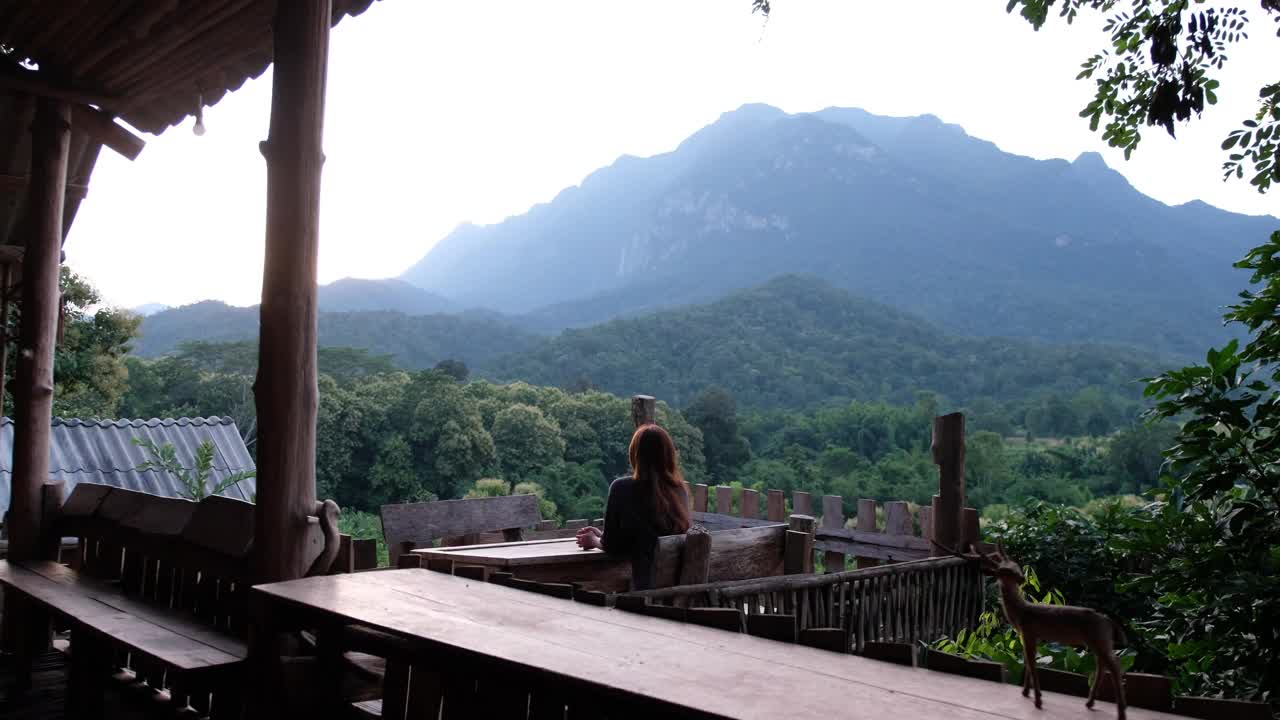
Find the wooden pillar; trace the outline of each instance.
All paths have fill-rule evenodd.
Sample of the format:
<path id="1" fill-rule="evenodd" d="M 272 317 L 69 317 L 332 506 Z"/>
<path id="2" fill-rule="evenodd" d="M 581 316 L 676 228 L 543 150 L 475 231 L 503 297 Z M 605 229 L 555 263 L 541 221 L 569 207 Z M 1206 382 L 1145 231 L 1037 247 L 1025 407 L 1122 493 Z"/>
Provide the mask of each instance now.
<path id="1" fill-rule="evenodd" d="M 70 111 L 66 102 L 38 98 L 32 126 L 31 164 L 28 189 L 29 221 L 26 228 L 22 290 L 22 314 L 14 389 L 14 424 L 13 473 L 9 514 L 10 559 L 55 559 L 39 557 L 48 545 L 42 542 L 43 486 L 49 476 L 50 444 L 53 392 L 53 363 L 59 305 L 59 277 L 64 205 L 70 134 Z"/>
<path id="2" fill-rule="evenodd" d="M 934 418 L 932 445 L 933 460 L 939 467 L 939 493 L 933 498 L 932 517 L 934 539 L 940 546 L 962 550 L 959 545 L 963 538 L 965 493 L 965 423 L 963 413 L 954 413 Z"/>
<path id="3" fill-rule="evenodd" d="M 260 323 L 259 366 L 254 388 L 258 422 L 257 497 L 253 571 L 258 582 L 300 578 L 306 571 L 307 516 L 313 512 L 316 499 L 315 476 L 315 440 L 318 396 L 317 379 L 317 265 L 325 87 L 332 0 L 278 0 L 274 24 L 274 67 L 269 138 L 260 145 L 267 164 L 267 221 Z"/>
<path id="4" fill-rule="evenodd" d="M 631 398 L 632 406 L 632 417 L 635 428 L 638 428 L 643 425 L 655 423 L 656 401 L 654 397 L 643 395 L 636 395 Z"/>

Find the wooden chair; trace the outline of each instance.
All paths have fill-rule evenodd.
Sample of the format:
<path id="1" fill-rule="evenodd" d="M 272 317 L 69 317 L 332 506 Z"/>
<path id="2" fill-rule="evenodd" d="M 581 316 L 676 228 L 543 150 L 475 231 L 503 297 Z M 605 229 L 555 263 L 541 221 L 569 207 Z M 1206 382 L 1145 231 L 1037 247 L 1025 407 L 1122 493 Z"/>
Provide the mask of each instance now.
<path id="1" fill-rule="evenodd" d="M 394 558 L 420 547 L 430 547 L 439 539 L 447 545 L 461 545 L 522 540 L 524 528 L 537 526 L 540 521 L 537 496 L 533 495 L 510 496 L 385 505 L 380 510 L 384 536 L 389 553 Z"/>
<path id="2" fill-rule="evenodd" d="M 164 700 L 177 709 L 188 706 L 205 715 L 215 703 L 221 712 L 233 713 L 239 701 L 241 666 L 246 656 L 248 560 L 253 541 L 254 507 L 250 503 L 219 496 L 193 502 L 90 483 L 80 483 L 51 519 L 56 535 L 78 539 L 69 567 L 49 560 L 0 564 L 0 580 L 10 597 L 21 597 L 21 607 L 33 613 L 24 623 L 39 625 L 44 617 L 60 617 L 71 629 L 70 697 L 76 702 L 70 714 L 85 714 L 100 708 L 106 679 L 111 676 L 134 684 L 137 695 Z M 337 508 L 329 502 L 319 506 L 309 527 L 312 573 L 326 573 L 338 551 Z M 112 607 L 116 612 L 102 614 L 102 607 Z"/>

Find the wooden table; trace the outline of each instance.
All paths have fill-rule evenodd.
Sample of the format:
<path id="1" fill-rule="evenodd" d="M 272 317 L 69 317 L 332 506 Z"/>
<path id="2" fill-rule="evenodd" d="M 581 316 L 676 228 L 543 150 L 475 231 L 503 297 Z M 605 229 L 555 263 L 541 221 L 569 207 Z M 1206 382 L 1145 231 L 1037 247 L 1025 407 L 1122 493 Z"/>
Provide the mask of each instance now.
<path id="1" fill-rule="evenodd" d="M 588 589 L 611 591 L 624 591 L 628 589 L 631 575 L 631 566 L 628 560 L 611 556 L 598 549 L 586 550 L 579 548 L 574 538 L 464 546 L 418 549 L 412 552 L 422 556 L 424 566 L 451 570 L 451 565 L 475 565 L 511 573 L 518 578 L 546 582 L 578 582 Z"/>
<path id="2" fill-rule="evenodd" d="M 409 569 L 326 576 L 258 586 L 250 591 L 256 632 L 273 632 L 283 623 L 332 628 L 354 623 L 389 633 L 413 648 L 414 661 L 445 674 L 444 704 L 448 713 L 450 688 L 463 684 L 483 702 L 518 691 L 525 693 L 501 713 L 487 707 L 474 717 L 520 718 L 543 697 L 565 698 L 572 708 L 581 697 L 611 717 L 712 718 L 849 718 L 905 718 L 1067 720 L 1115 718 L 1114 706 L 1100 702 L 1097 713 L 1088 713 L 1081 698 L 1045 693 L 1043 711 L 1021 696 L 1017 687 L 897 665 L 564 600 L 419 569 Z M 1131 720 L 1151 720 L 1175 716 L 1130 707 Z"/>

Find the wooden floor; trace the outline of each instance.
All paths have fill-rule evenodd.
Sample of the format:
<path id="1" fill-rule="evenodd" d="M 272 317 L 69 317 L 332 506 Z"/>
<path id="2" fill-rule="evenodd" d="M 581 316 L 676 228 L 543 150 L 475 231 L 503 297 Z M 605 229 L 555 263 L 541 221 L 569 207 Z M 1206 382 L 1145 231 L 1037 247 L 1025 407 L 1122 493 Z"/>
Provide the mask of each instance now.
<path id="1" fill-rule="evenodd" d="M 39 658 L 35 664 L 31 691 L 20 698 L 14 698 L 13 687 L 14 676 L 13 657 L 0 655 L 0 716 L 8 720 L 62 720 L 64 716 L 66 689 L 65 657 L 59 652 L 53 651 Z"/>

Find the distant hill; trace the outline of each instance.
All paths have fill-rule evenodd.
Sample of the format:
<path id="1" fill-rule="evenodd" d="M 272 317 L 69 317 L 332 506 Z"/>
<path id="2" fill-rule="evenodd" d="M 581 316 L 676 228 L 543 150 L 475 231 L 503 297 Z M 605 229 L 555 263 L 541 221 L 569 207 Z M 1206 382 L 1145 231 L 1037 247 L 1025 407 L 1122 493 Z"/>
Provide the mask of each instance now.
<path id="1" fill-rule="evenodd" d="M 1086 153 L 1072 162 L 1017 157 L 934 117 L 890 118 L 841 107 L 793 117 L 769 106 L 748 104 L 687 138 L 675 151 L 649 158 L 624 157 L 527 213 L 488 227 L 463 226 L 439 242 L 401 278 L 468 307 L 480 306 L 519 316 L 522 323 L 541 331 L 587 326 L 608 319 L 718 297 L 729 291 L 758 285 L 783 272 L 811 274 L 854 293 L 922 316 L 953 333 L 981 336 L 1014 336 L 1054 342 L 1108 342 L 1184 356 L 1201 354 L 1210 343 L 1222 341 L 1221 307 L 1232 301 L 1248 277 L 1229 266 L 1249 248 L 1265 239 L 1280 220 L 1236 215 L 1197 202 L 1171 208 L 1137 192 L 1096 154 Z"/>
<path id="2" fill-rule="evenodd" d="M 363 311 L 386 310 L 412 315 L 421 315 L 456 311 L 460 309 L 448 299 L 437 294 L 429 292 L 399 279 L 381 279 L 377 280 L 344 278 L 319 288 L 318 296 L 319 310 L 324 311 Z"/>
<path id="3" fill-rule="evenodd" d="M 531 348 L 537 337 L 498 318 L 482 313 L 411 315 L 390 311 L 364 311 L 360 312 L 320 312 L 319 317 L 319 345 L 327 347 L 353 347 L 369 349 L 374 355 L 390 355 L 399 367 L 414 369 L 431 367 L 443 359 L 459 359 L 472 366 L 483 364 L 499 355 Z M 144 319 L 134 353 L 144 357 L 153 357 L 172 352 L 186 341 L 226 342 L 257 339 L 258 329 L 258 307 L 232 307 L 213 300 L 156 313 Z"/>
<path id="4" fill-rule="evenodd" d="M 130 309 L 130 312 L 143 317 L 146 317 L 165 310 L 169 309 L 169 306 L 157 303 L 148 303 Z"/>
<path id="5" fill-rule="evenodd" d="M 1154 356 L 1119 347 L 1042 344 L 1034 341 L 968 338 L 946 333 L 926 321 L 882 304 L 857 298 L 814 277 L 787 276 L 709 304 L 680 308 L 563 333 L 523 352 L 501 357 L 482 369 L 494 378 L 568 387 L 592 385 L 616 394 L 650 393 L 680 407 L 709 385 L 725 386 L 744 407 L 803 407 L 840 399 L 912 402 L 918 390 L 932 391 L 960 404 L 984 398 L 1002 402 L 1054 394 L 1068 395 L 1090 387 L 1136 399 L 1141 389 L 1135 380 L 1164 367 Z"/>

